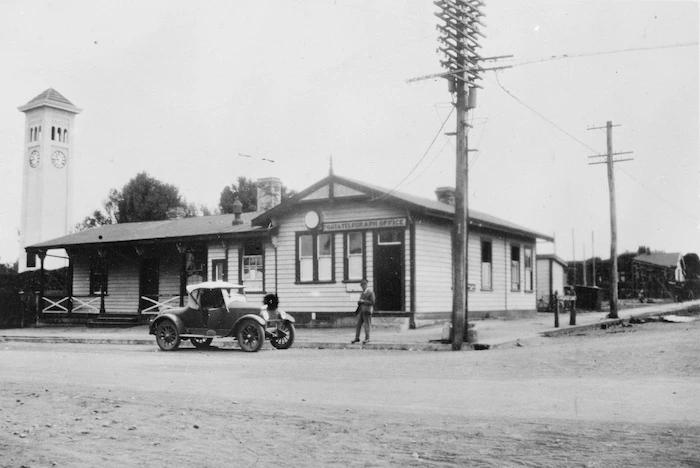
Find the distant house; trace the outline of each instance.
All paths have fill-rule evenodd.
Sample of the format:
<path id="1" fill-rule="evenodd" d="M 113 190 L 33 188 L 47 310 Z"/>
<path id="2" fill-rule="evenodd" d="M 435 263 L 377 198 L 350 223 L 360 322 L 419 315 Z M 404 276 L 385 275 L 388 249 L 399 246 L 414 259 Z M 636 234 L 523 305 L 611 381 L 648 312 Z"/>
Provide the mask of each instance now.
<path id="1" fill-rule="evenodd" d="M 556 291 L 560 297 L 564 295 L 564 289 L 566 282 L 567 262 L 556 255 L 552 254 L 537 254 L 537 298 L 539 310 L 548 310 L 552 303 L 552 298 Z"/>
<path id="2" fill-rule="evenodd" d="M 450 320 L 452 305 L 452 236 L 454 212 L 449 189 L 438 190 L 438 201 L 412 196 L 332 174 L 280 204 L 279 179 L 266 178 L 267 188 L 258 192 L 258 205 L 267 209 L 249 213 L 102 226 L 27 247 L 28 253 L 38 253 L 42 259 L 50 249 L 65 249 L 70 259 L 69 290 L 61 297 L 42 296 L 42 315 L 88 321 L 100 316 L 147 317 L 151 314 L 183 303 L 186 284 L 212 279 L 221 279 L 245 285 L 250 301 L 261 301 L 264 293 L 278 293 L 283 308 L 294 315 L 298 323 L 313 326 L 332 326 L 352 323 L 362 278 L 367 278 L 376 295 L 375 317 L 413 325 Z M 468 249 L 469 318 L 530 315 L 536 312 L 537 266 L 535 260 L 537 238 L 552 242 L 553 238 L 478 211 L 470 211 Z"/>
<path id="3" fill-rule="evenodd" d="M 652 252 L 648 251 L 636 255 L 632 260 L 632 273 L 634 286 L 637 291 L 644 290 L 646 296 L 658 298 L 664 297 L 673 296 L 667 284 L 673 281 L 682 281 L 685 279 L 682 265 L 682 257 L 681 253 Z"/>

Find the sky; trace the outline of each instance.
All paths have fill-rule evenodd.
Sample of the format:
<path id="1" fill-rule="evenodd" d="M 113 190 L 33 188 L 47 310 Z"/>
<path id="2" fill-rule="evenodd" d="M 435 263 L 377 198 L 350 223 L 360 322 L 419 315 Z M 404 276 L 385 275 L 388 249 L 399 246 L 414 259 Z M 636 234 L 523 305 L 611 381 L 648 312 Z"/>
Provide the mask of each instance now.
<path id="1" fill-rule="evenodd" d="M 25 116 L 18 108 L 51 86 L 80 108 L 73 133 L 76 187 L 73 211 L 76 223 L 100 206 L 111 188 L 120 188 L 141 171 L 178 187 L 186 201 L 216 208 L 222 189 L 242 175 L 253 179 L 276 176 L 289 188 L 300 191 L 328 175 L 331 162 L 335 174 L 433 199 L 435 187 L 455 185 L 455 154 L 453 101 L 444 79 L 407 80 L 441 72 L 435 4 L 430 1 L 304 0 L 253 2 L 160 0 L 107 2 L 1 0 L 0 5 L 0 56 L 4 60 L 0 101 L 0 264 L 18 259 Z M 610 216 L 606 165 L 589 165 L 592 155 L 606 153 L 606 130 L 588 130 L 613 121 L 613 149 L 634 160 L 615 164 L 619 254 L 646 245 L 653 250 L 700 254 L 700 167 L 698 107 L 698 5 L 697 1 L 486 1 L 481 57 L 512 55 L 494 65 L 513 68 L 484 72 L 476 108 L 469 113 L 469 208 L 494 215 L 556 238 L 537 247 L 540 253 L 555 253 L 566 260 L 610 256 Z"/>

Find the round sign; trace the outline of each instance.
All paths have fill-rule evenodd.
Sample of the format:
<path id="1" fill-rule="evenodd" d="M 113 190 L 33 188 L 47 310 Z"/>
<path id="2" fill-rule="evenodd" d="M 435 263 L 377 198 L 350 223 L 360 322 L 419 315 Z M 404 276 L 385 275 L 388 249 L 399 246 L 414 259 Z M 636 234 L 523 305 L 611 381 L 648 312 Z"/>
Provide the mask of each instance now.
<path id="1" fill-rule="evenodd" d="M 320 218 L 319 214 L 315 211 L 311 211 L 307 212 L 304 218 L 304 222 L 307 228 L 310 229 L 314 229 L 318 227 L 320 223 Z"/>

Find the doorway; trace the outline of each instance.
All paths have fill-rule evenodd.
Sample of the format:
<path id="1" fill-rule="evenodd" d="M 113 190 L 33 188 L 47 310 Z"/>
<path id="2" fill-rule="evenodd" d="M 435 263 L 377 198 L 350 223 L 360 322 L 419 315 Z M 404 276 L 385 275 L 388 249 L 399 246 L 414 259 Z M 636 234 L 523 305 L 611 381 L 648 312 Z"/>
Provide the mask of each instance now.
<path id="1" fill-rule="evenodd" d="M 143 311 L 143 310 L 153 306 L 158 302 L 159 290 L 159 258 L 144 258 L 141 263 L 140 282 L 139 307 L 139 311 Z"/>
<path id="2" fill-rule="evenodd" d="M 374 289 L 376 298 L 375 309 L 379 311 L 402 311 L 404 307 L 404 230 L 383 230 L 375 233 L 374 262 Z"/>

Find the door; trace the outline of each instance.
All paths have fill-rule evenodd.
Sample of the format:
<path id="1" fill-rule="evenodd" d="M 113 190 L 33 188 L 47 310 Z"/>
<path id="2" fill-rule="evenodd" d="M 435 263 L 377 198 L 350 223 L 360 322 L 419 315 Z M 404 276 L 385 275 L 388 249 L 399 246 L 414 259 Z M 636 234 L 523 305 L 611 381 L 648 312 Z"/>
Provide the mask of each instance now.
<path id="1" fill-rule="evenodd" d="M 140 276 L 140 292 L 139 311 L 142 311 L 151 307 L 155 306 L 158 301 L 159 289 L 159 258 L 146 258 L 142 260 Z M 149 309 L 149 312 L 158 312 L 158 308 Z"/>
<path id="2" fill-rule="evenodd" d="M 404 302 L 404 242 L 404 230 L 385 230 L 375 233 L 374 263 L 374 289 L 376 298 L 375 311 L 402 311 Z"/>

